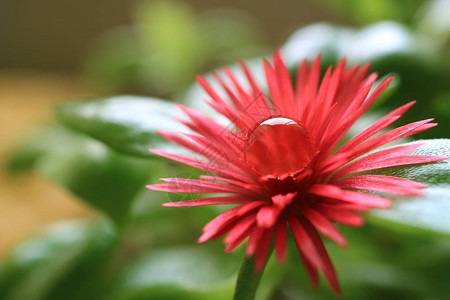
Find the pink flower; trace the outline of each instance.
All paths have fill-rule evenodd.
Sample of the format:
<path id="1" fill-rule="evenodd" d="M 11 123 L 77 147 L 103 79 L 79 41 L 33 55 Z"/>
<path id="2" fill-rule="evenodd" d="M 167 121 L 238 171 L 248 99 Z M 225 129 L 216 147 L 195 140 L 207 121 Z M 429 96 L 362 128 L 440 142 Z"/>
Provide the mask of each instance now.
<path id="1" fill-rule="evenodd" d="M 377 75 L 367 75 L 369 66 L 346 68 L 346 61 L 342 59 L 333 72 L 330 66 L 320 82 L 320 57 L 316 58 L 309 66 L 305 59 L 299 66 L 294 90 L 288 70 L 278 52 L 274 55 L 273 64 L 263 61 L 269 93 L 265 94 L 256 83 L 245 64 L 241 64 L 250 88 L 246 90 L 229 69 L 223 68 L 230 85 L 216 74 L 215 78 L 225 91 L 229 99 L 222 98 L 203 77 L 198 77 L 199 82 L 211 97 L 207 103 L 231 121 L 232 127 L 228 128 L 200 113 L 186 107 L 181 107 L 191 121 L 180 121 L 197 134 L 174 135 L 160 132 L 163 137 L 201 155 L 205 160 L 184 157 L 155 150 L 149 150 L 156 154 L 216 175 L 203 175 L 198 179 L 160 178 L 167 183 L 148 185 L 149 189 L 168 192 L 216 194 L 211 197 L 163 204 L 172 207 L 226 204 L 237 204 L 233 208 L 217 216 L 204 227 L 199 243 L 225 235 L 226 252 L 231 251 L 248 239 L 246 250 L 248 256 L 255 255 L 256 270 L 263 270 L 272 239 L 278 261 L 285 260 L 287 232 L 289 226 L 305 267 L 313 284 L 318 285 L 318 270 L 322 271 L 332 288 L 339 294 L 340 289 L 335 270 L 318 232 L 342 246 L 348 242 L 332 222 L 361 227 L 364 221 L 356 212 L 376 208 L 387 208 L 392 203 L 389 199 L 368 193 L 368 191 L 402 195 L 422 195 L 425 184 L 397 177 L 360 174 L 362 172 L 394 166 L 435 162 L 445 158 L 406 154 L 424 145 L 419 143 L 399 146 L 371 153 L 375 149 L 388 143 L 423 131 L 435 126 L 431 118 L 380 133 L 404 114 L 415 102 L 409 103 L 396 109 L 342 145 L 338 146 L 355 121 L 365 113 L 387 87 L 392 78 L 388 78 L 371 91 Z"/>

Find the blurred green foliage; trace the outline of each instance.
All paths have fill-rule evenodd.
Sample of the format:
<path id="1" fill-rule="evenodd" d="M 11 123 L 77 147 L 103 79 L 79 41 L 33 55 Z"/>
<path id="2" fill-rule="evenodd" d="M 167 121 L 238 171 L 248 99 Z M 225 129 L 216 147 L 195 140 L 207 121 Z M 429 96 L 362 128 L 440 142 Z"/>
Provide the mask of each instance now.
<path id="1" fill-rule="evenodd" d="M 368 0 L 364 1 L 352 0 L 320 0 L 339 13 L 347 17 L 352 19 L 360 24 L 372 23 L 384 20 L 393 20 L 404 23 L 413 24 L 414 22 L 414 17 L 418 10 L 422 7 L 426 0 Z"/>
<path id="2" fill-rule="evenodd" d="M 65 221 L 51 226 L 38 236 L 22 243 L 16 249 L 0 268 L 0 298 L 6 300 L 41 299 L 95 299 L 101 285 L 101 274 L 105 274 L 105 266 L 109 256 L 116 242 L 117 236 L 113 229 L 102 220 L 88 220 L 84 221 Z"/>
<path id="3" fill-rule="evenodd" d="M 188 195 L 157 193 L 143 189 L 146 183 L 155 183 L 159 177 L 178 177 L 197 178 L 202 172 L 151 155 L 147 149 L 154 148 L 180 154 L 183 150 L 164 140 L 156 133 L 160 130 L 173 133 L 189 131 L 173 120 L 183 116 L 171 102 L 149 97 L 119 96 L 86 102 L 63 103 L 55 109 L 56 118 L 64 127 L 49 125 L 36 130 L 11 155 L 8 166 L 11 173 L 20 174 L 36 171 L 50 178 L 107 217 L 94 216 L 85 220 L 58 223 L 17 247 L 0 267 L 0 298 L 8 300 L 105 299 L 123 300 L 162 299 L 230 299 L 242 254 L 242 248 L 226 256 L 219 241 L 200 246 L 192 246 L 203 225 L 228 207 L 162 208 L 161 203 L 203 196 L 193 193 Z M 361 28 L 342 27 L 329 24 L 313 24 L 294 32 L 281 49 L 289 69 L 294 70 L 302 59 L 311 59 L 320 52 L 324 66 L 333 65 L 344 55 L 350 64 L 371 62 L 371 70 L 383 76 L 393 73 L 396 79 L 367 117 L 371 120 L 391 109 L 416 98 L 417 104 L 402 122 L 435 116 L 440 125 L 422 136 L 446 138 L 450 127 L 450 94 L 448 79 L 450 74 L 448 10 L 443 9 L 449 1 L 353 1 L 323 0 L 339 11 L 343 11 L 361 25 L 375 23 Z M 134 26 L 116 29 L 105 36 L 86 62 L 86 73 L 117 91 L 143 91 L 166 96 L 217 117 L 204 103 L 205 94 L 197 84 L 191 84 L 196 73 L 208 71 L 219 65 L 243 58 L 258 57 L 247 61 L 258 82 L 264 87 L 264 76 L 260 56 L 265 53 L 263 38 L 251 21 L 236 15 L 220 12 L 198 13 L 181 1 L 140 1 L 133 14 Z M 340 277 L 346 299 L 448 299 L 450 295 L 447 284 L 450 280 L 450 224 L 447 216 L 450 200 L 450 164 L 445 161 L 432 164 L 381 169 L 376 174 L 397 175 L 426 183 L 430 186 L 425 197 L 396 197 L 392 210 L 375 211 L 367 215 L 369 224 L 363 228 L 341 228 L 349 240 L 349 249 L 342 249 L 331 243 L 327 245 Z M 286 264 L 280 265 L 271 257 L 256 296 L 257 300 L 336 299 L 329 287 L 312 289 L 291 239 Z M 450 142 L 447 138 L 430 140 L 416 154 L 450 156 Z M 239 79 L 245 77 L 235 63 L 229 67 Z"/>
<path id="4" fill-rule="evenodd" d="M 131 200 L 144 185 L 149 176 L 151 169 L 151 162 L 135 158 L 119 155 L 105 146 L 100 142 L 75 133 L 62 127 L 47 127 L 40 130 L 29 141 L 25 141 L 12 155 L 9 162 L 9 168 L 16 172 L 29 170 L 32 166 L 41 173 L 63 186 L 90 205 L 104 212 L 116 222 L 120 224 L 127 215 Z"/>
<path id="5" fill-rule="evenodd" d="M 101 38 L 93 48 L 87 59 L 85 66 L 85 73 L 87 77 L 115 92 L 133 92 L 150 93 L 154 95 L 172 96 L 183 90 L 192 80 L 196 74 L 201 73 L 209 69 L 241 59 L 266 53 L 267 49 L 264 34 L 258 30 L 257 24 L 246 15 L 242 13 L 220 9 L 199 13 L 183 2 L 175 0 L 139 0 L 132 14 L 133 26 L 114 29 Z"/>

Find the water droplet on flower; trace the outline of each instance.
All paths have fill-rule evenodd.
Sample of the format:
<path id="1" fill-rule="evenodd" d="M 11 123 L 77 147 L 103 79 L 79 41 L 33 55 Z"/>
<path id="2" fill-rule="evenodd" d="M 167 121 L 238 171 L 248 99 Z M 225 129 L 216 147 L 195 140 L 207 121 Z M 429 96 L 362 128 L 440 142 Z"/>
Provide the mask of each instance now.
<path id="1" fill-rule="evenodd" d="M 248 134 L 248 139 L 245 147 L 244 154 L 245 159 L 251 168 L 258 172 L 261 176 L 268 175 L 272 175 L 276 177 L 284 175 L 292 175 L 306 167 L 311 160 L 315 152 L 314 144 L 310 135 L 302 124 L 291 119 L 280 117 L 276 117 L 267 120 L 258 125 L 253 131 Z"/>

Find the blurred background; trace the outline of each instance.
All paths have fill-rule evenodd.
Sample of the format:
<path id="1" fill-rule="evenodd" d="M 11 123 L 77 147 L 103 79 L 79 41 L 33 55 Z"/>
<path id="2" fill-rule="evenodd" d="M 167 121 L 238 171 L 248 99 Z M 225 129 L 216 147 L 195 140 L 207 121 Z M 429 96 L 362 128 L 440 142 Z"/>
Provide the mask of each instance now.
<path id="1" fill-rule="evenodd" d="M 436 116 L 440 127 L 418 137 L 425 138 L 447 138 L 450 124 L 450 93 L 448 80 L 450 73 L 450 1 L 444 0 L 281 0 L 277 1 L 157 0 L 24 0 L 16 1 L 0 0 L 0 162 L 2 166 L 0 172 L 0 260 L 5 259 L 12 249 L 42 228 L 59 220 L 76 219 L 97 215 L 92 208 L 80 200 L 80 194 L 55 182 L 54 178 L 32 168 L 46 165 L 35 158 L 44 152 L 59 149 L 64 139 L 51 140 L 43 147 L 38 144 L 47 138 L 42 132 L 57 125 L 51 108 L 56 104 L 74 100 L 100 98 L 118 94 L 154 96 L 199 107 L 202 96 L 194 82 L 195 75 L 207 73 L 221 66 L 270 55 L 277 48 L 281 48 L 288 66 L 292 71 L 302 58 L 311 58 L 321 51 L 324 63 L 333 64 L 341 57 L 347 57 L 350 63 L 372 62 L 372 70 L 383 76 L 394 74 L 396 78 L 375 115 L 412 100 L 420 101 L 403 122 Z M 376 232 L 377 237 L 384 236 L 383 249 L 395 248 L 397 236 Z M 399 299 L 405 295 L 389 285 L 386 299 Z M 295 299 L 299 294 L 292 284 L 281 299 Z M 380 267 L 373 272 L 400 278 L 402 274 L 390 273 Z M 143 233 L 138 231 L 130 239 L 141 246 Z M 190 239 L 194 241 L 202 222 L 192 227 Z M 415 247 L 427 240 L 419 238 L 415 244 L 398 247 Z M 446 243 L 436 251 L 441 254 L 449 249 Z M 135 243 L 125 253 L 135 253 Z M 76 147 L 84 141 L 68 145 Z M 363 294 L 354 293 L 355 300 Z M 14 299 L 26 299 L 17 294 Z M 34 150 L 31 155 L 25 148 Z"/>
<path id="2" fill-rule="evenodd" d="M 38 0 L 7 1 L 1 0 L 0 8 L 0 111 L 2 123 L 1 138 L 1 157 L 3 162 L 14 145 L 40 123 L 51 120 L 51 106 L 62 100 L 103 96 L 114 93 L 157 94 L 168 95 L 174 88 L 181 90 L 193 80 L 195 74 L 241 59 L 271 53 L 275 47 L 281 46 L 294 30 L 304 25 L 319 21 L 330 21 L 346 25 L 353 21 L 335 15 L 326 7 L 314 1 L 203 1 L 199 0 L 181 1 L 147 1 L 113 0 L 104 1 Z M 0 220 L 0 259 L 15 244 L 44 224 L 60 219 L 78 216 L 89 213 L 87 208 L 64 191 L 40 176 L 34 176 L 33 179 L 9 179 L 1 168 L 0 211 L 7 212 Z M 168 82 L 175 87 L 157 88 L 162 81 L 157 79 L 167 66 L 159 67 L 154 74 L 137 74 L 142 62 L 135 54 L 141 43 L 138 39 L 163 39 L 165 34 L 172 34 L 175 40 L 178 29 L 193 31 L 180 34 L 181 55 L 180 60 L 188 61 L 193 67 L 175 61 L 173 68 L 183 67 L 191 69 L 178 81 L 185 81 L 181 84 Z M 136 24 L 149 22 L 153 33 L 139 35 Z M 202 22 L 208 22 L 214 26 L 209 33 L 197 33 L 205 29 Z M 150 56 L 154 50 L 149 46 L 148 52 L 140 54 Z M 214 41 L 209 40 L 208 35 L 216 36 Z M 192 27 L 186 29 L 178 21 Z M 213 51 L 205 60 L 205 52 Z M 171 47 L 162 42 L 160 47 Z M 143 9 L 138 7 L 154 5 Z M 184 39 L 188 39 L 186 47 Z"/>

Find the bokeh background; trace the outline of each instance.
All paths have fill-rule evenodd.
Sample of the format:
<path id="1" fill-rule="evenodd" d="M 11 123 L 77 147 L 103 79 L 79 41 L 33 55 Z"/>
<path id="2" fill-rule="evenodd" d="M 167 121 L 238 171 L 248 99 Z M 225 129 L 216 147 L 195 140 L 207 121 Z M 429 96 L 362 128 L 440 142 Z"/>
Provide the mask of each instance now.
<path id="1" fill-rule="evenodd" d="M 96 216 L 97 212 L 80 199 L 80 194 L 72 188 L 55 183 L 55 179 L 32 168 L 39 153 L 64 150 L 65 139 L 50 140 L 42 149 L 36 141 L 49 136 L 41 133 L 49 128 L 57 137 L 60 129 L 55 129 L 54 105 L 75 100 L 95 99 L 120 94 L 153 96 L 202 108 L 199 102 L 202 95 L 193 83 L 196 74 L 203 74 L 221 66 L 231 64 L 241 59 L 249 60 L 269 55 L 281 47 L 289 68 L 293 69 L 300 59 L 313 57 L 320 51 L 324 62 L 333 64 L 343 55 L 351 62 L 373 62 L 373 70 L 384 76 L 392 73 L 397 77 L 373 116 L 414 99 L 420 101 L 404 122 L 435 116 L 441 126 L 418 138 L 448 138 L 450 126 L 450 0 L 430 0 L 281 0 L 277 1 L 155 0 L 22 0 L 18 1 L 0 0 L 0 212 L 0 261 L 4 260 L 19 243 L 33 236 L 47 225 L 60 221 Z M 405 289 L 415 291 L 413 282 L 421 282 L 417 277 L 409 283 L 403 283 L 405 268 L 396 273 L 367 262 L 367 267 L 376 275 L 377 283 L 366 280 L 360 268 L 353 265 L 354 277 L 360 277 L 365 291 L 383 289 L 380 295 L 389 299 L 402 299 L 411 295 Z M 403 256 L 403 249 L 414 247 L 419 248 L 404 264 L 430 253 L 428 248 L 420 249 L 419 245 L 429 242 L 429 237 L 416 237 L 407 242 L 397 242 L 397 234 L 374 230 L 370 226 L 361 234 L 352 237 L 366 243 L 365 235 L 375 237 L 385 255 L 394 254 L 393 259 Z M 128 238 L 129 246 L 113 259 L 120 262 L 148 247 L 145 228 L 138 227 Z M 431 299 L 446 299 L 445 289 L 441 290 L 450 275 L 445 265 L 438 272 L 427 264 L 422 274 L 433 274 L 443 280 L 433 280 L 436 286 L 427 286 L 420 290 L 425 294 L 434 287 L 439 291 Z M 195 241 L 198 231 L 212 213 L 208 212 L 197 220 L 194 213 L 185 218 L 196 220 L 186 237 L 173 236 L 168 243 Z M 450 246 L 447 239 L 436 241 L 435 255 L 447 262 Z M 292 284 L 279 299 L 294 299 L 300 295 Z M 336 255 L 348 258 L 352 255 L 373 256 L 366 248 Z M 66 147 L 75 147 L 87 141 L 68 140 Z M 354 292 L 353 299 L 363 299 L 367 294 Z M 163 231 L 156 233 L 156 239 L 167 234 Z M 20 293 L 9 299 L 24 299 Z M 26 147 L 34 150 L 33 154 L 26 153 Z M 323 298 L 332 297 L 328 290 Z M 167 229 L 171 234 L 177 229 Z"/>
<path id="2" fill-rule="evenodd" d="M 113 78 L 111 85 L 102 78 L 103 71 L 108 77 L 108 71 L 99 70 L 100 75 L 91 75 L 86 71 L 87 65 L 96 50 L 104 40 L 127 28 L 136 22 L 137 6 L 146 1 L 116 0 L 101 1 L 41 0 L 31 0 L 15 1 L 1 0 L 0 5 L 0 108 L 2 127 L 0 138 L 1 161 L 4 165 L 6 157 L 23 137 L 31 132 L 37 125 L 51 120 L 51 106 L 62 100 L 103 96 L 115 92 L 135 92 L 139 94 L 152 94 L 152 90 L 131 90 L 119 83 L 115 89 Z M 224 14 L 232 21 L 224 22 L 234 32 L 233 18 L 247 25 L 258 35 L 255 39 L 256 46 L 245 53 L 247 57 L 270 53 L 276 47 L 282 45 L 289 35 L 299 27 L 319 21 L 327 21 L 343 24 L 351 24 L 350 20 L 334 14 L 320 3 L 313 1 L 296 1 L 292 0 L 272 1 L 211 1 L 191 0 L 179 2 L 173 5 L 193 14 L 200 21 L 203 14 Z M 0 220 L 0 259 L 17 243 L 43 225 L 59 219 L 82 216 L 89 213 L 89 209 L 66 192 L 38 174 L 30 178 L 9 178 L 1 168 L 0 211 L 6 212 Z M 229 58 L 228 63 L 242 58 L 238 53 Z M 194 72 L 208 71 L 205 67 Z M 127 41 L 123 41 L 123 47 L 127 47 Z M 193 76 L 189 74 L 187 79 L 192 80 Z M 110 48 L 115 49 L 115 41 Z M 119 60 L 112 63 L 120 64 Z"/>

